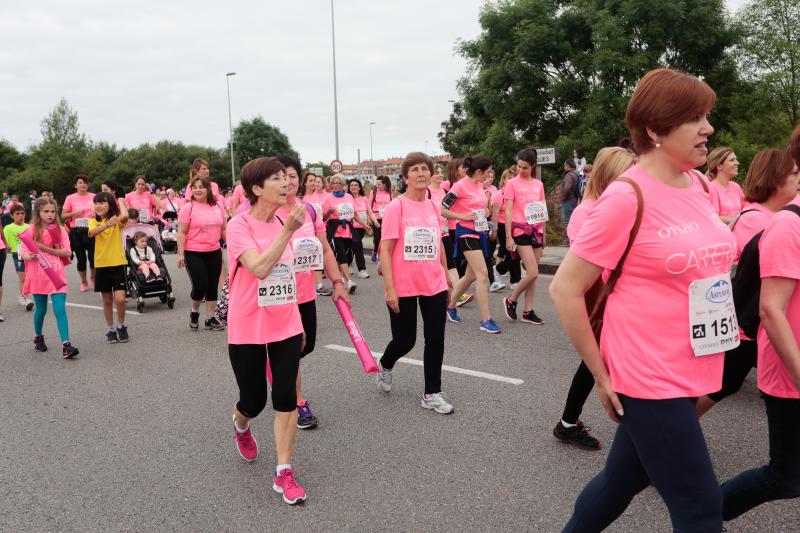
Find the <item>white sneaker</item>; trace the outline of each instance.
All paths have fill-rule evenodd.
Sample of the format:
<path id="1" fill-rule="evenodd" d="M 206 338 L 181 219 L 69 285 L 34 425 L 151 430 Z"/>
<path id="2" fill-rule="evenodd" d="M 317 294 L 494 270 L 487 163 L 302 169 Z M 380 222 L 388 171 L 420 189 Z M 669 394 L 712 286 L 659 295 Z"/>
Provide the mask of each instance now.
<path id="1" fill-rule="evenodd" d="M 377 375 L 377 382 L 380 390 L 387 393 L 391 391 L 392 385 L 392 371 L 384 369 L 379 363 L 380 372 Z"/>
<path id="2" fill-rule="evenodd" d="M 356 290 L 358 286 L 354 281 L 350 280 L 348 280 L 347 284 L 348 292 L 351 294 L 355 293 Z"/>
<path id="3" fill-rule="evenodd" d="M 497 269 L 496 266 L 493 266 L 494 276 L 496 280 L 502 280 L 503 274 L 500 274 Z"/>
<path id="4" fill-rule="evenodd" d="M 489 292 L 496 292 L 501 290 L 505 288 L 506 286 L 500 279 L 496 279 L 490 286 L 489 290 L 491 291 Z"/>
<path id="5" fill-rule="evenodd" d="M 453 406 L 444 399 L 440 393 L 430 395 L 427 399 L 423 394 L 421 405 L 426 409 L 431 409 L 440 414 L 451 414 L 454 410 Z"/>
<path id="6" fill-rule="evenodd" d="M 19 295 L 18 298 L 18 303 L 23 307 L 27 305 L 27 303 L 26 298 L 21 295 Z"/>
<path id="7" fill-rule="evenodd" d="M 355 274 L 358 278 L 364 279 L 370 277 L 369 273 L 365 270 L 362 270 Z"/>

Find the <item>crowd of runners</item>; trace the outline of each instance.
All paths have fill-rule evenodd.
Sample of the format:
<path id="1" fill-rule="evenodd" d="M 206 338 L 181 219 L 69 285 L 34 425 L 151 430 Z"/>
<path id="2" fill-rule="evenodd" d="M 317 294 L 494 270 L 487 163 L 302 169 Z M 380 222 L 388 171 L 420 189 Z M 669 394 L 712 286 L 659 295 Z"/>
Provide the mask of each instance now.
<path id="1" fill-rule="evenodd" d="M 553 431 L 555 438 L 589 451 L 602 448 L 579 417 L 593 387 L 617 429 L 605 466 L 579 495 L 565 531 L 598 531 L 613 523 L 637 493 L 652 484 L 666 503 L 675 531 L 722 531 L 722 524 L 767 501 L 800 497 L 800 196 L 800 126 L 788 146 L 764 149 L 755 156 L 740 188 L 736 155 L 729 147 L 707 148 L 714 130 L 708 120 L 717 96 L 704 81 L 669 69 L 656 69 L 640 80 L 626 111 L 630 140 L 599 151 L 590 165 L 579 148 L 565 164 L 560 202 L 570 247 L 549 289 L 564 329 L 582 360 L 564 393 L 565 408 Z M 174 241 L 178 269 L 185 269 L 191 282 L 189 328 L 199 330 L 202 307 L 206 330 L 227 331 L 228 352 L 239 395 L 231 411 L 237 452 L 248 462 L 260 455 L 251 423 L 264 409 L 271 389 L 276 461 L 273 488 L 291 505 L 307 499 L 291 461 L 298 428 L 309 429 L 319 424 L 302 389 L 301 361 L 315 350 L 317 331 L 316 297 L 324 295 L 357 307 L 357 280 L 370 277 L 362 241 L 369 236 L 384 288 L 391 339 L 378 363 L 377 386 L 384 394 L 392 391 L 394 365 L 416 345 L 418 311 L 422 319 L 424 372 L 421 407 L 444 415 L 456 410 L 441 392 L 446 328 L 499 335 L 504 319 L 490 315 L 490 295 L 502 291 L 505 320 L 543 325 L 534 308 L 535 289 L 550 216 L 543 183 L 536 178 L 537 152 L 522 148 L 512 161 L 497 162 L 479 154 L 439 165 L 424 153 L 409 153 L 402 164 L 398 190 L 386 176 L 368 185 L 338 174 L 328 178 L 307 171 L 291 156 L 260 157 L 243 166 L 237 187 L 223 192 L 210 177 L 208 163 L 198 158 L 191 166 L 185 191 L 157 190 L 139 175 L 126 195 L 116 183 L 104 182 L 94 194 L 88 177 L 80 175 L 60 208 L 50 195 L 33 198 L 29 209 L 15 198 L 4 197 L 0 281 L 7 248 L 19 279 L 19 312 L 33 311 L 34 350 L 47 351 L 42 325 L 51 303 L 65 359 L 79 354 L 68 329 L 66 268 L 74 258 L 82 291 L 100 292 L 108 344 L 131 340 L 124 316 L 133 278 L 142 288 L 170 282 L 162 256 L 169 240 Z M 736 392 L 754 366 L 765 404 L 770 447 L 765 465 L 718 484 L 698 419 L 718 402 Z M 464 324 L 457 308 L 475 299 L 481 319 L 477 325 Z"/>

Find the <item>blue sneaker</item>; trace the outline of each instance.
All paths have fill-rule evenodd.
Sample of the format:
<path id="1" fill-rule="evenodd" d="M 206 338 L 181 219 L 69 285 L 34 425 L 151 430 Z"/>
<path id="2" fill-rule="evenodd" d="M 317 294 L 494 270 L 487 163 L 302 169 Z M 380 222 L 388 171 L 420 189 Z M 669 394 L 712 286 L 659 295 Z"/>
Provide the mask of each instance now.
<path id="1" fill-rule="evenodd" d="M 496 334 L 501 333 L 501 329 L 491 318 L 486 321 L 480 322 L 480 330 L 484 332 L 489 333 Z"/>
<path id="2" fill-rule="evenodd" d="M 450 322 L 458 323 L 462 322 L 462 319 L 458 316 L 456 308 L 448 308 L 447 311 L 447 317 Z"/>

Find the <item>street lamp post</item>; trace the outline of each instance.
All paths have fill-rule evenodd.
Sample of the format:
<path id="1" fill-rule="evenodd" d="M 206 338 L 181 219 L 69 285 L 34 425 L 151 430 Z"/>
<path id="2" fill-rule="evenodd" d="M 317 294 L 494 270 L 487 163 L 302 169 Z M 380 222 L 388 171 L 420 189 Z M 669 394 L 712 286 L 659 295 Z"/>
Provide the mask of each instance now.
<path id="1" fill-rule="evenodd" d="M 375 125 L 375 121 L 369 123 L 370 129 L 370 162 L 373 168 L 373 176 L 375 176 L 377 171 L 376 172 L 376 167 L 374 162 L 373 147 L 373 126 Z"/>
<path id="2" fill-rule="evenodd" d="M 231 113 L 230 92 L 230 88 L 229 81 L 231 76 L 235 76 L 237 74 L 234 72 L 227 72 L 226 75 L 226 80 L 228 101 L 229 119 L 229 142 L 231 161 L 231 172 L 232 186 L 235 186 L 236 177 L 235 173 L 234 154 L 234 148 L 232 132 L 232 120 Z"/>
<path id="3" fill-rule="evenodd" d="M 334 0 L 331 0 L 331 15 L 332 37 L 333 72 L 334 107 L 335 123 L 335 151 L 336 159 L 339 160 L 339 139 L 338 116 L 338 101 L 337 86 L 336 63 L 335 38 L 334 9 Z"/>

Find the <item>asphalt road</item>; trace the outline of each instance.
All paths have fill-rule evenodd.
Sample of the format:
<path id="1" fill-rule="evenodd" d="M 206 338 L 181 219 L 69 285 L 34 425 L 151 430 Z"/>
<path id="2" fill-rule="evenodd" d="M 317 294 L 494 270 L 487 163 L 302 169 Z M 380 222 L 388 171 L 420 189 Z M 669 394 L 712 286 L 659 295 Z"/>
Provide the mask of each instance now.
<path id="1" fill-rule="evenodd" d="M 319 331 L 316 351 L 304 360 L 304 385 L 321 427 L 299 434 L 293 465 L 310 498 L 304 506 L 287 507 L 270 488 L 275 464 L 271 413 L 267 410 L 252 424 L 262 452 L 257 462 L 246 464 L 235 450 L 229 413 L 238 393 L 227 357 L 225 333 L 188 330 L 188 279 L 170 254 L 167 259 L 178 299 L 174 311 L 150 299 L 143 314 L 129 314 L 130 343 L 107 346 L 99 294 L 78 292 L 77 272 L 70 266 L 70 303 L 91 307 L 68 307 L 72 341 L 82 352 L 74 361 L 62 361 L 52 314 L 46 318 L 45 335 L 52 349 L 43 355 L 32 350 L 32 316 L 16 305 L 16 281 L 10 259 L 5 268 L 4 324 L 0 324 L 0 531 L 559 531 L 569 516 L 577 493 L 603 465 L 607 451 L 587 452 L 558 443 L 550 433 L 559 416 L 578 358 L 563 335 L 546 292 L 549 276 L 540 278 L 536 309 L 546 325 L 509 324 L 502 313 L 500 295 L 492 295 L 493 314 L 505 331 L 497 336 L 479 333 L 476 303 L 461 309 L 464 323 L 447 325 L 445 365 L 521 380 L 521 384 L 446 371 L 442 389 L 457 411 L 447 417 L 421 409 L 422 367 L 398 364 L 391 395 L 380 394 L 372 376 L 365 376 L 355 355 L 324 346 L 351 346 L 333 305 L 326 297 L 318 301 Z M 763 462 L 767 455 L 767 424 L 752 374 L 739 394 L 716 407 L 702 422 L 720 480 Z M 371 279 L 360 281 L 353 308 L 372 350 L 382 352 L 389 339 L 388 313 L 382 301 L 382 284 L 370 263 Z M 799 531 L 800 506 L 796 501 L 767 504 L 728 525 L 730 531 Z M 650 488 L 638 496 L 611 531 L 671 531 L 666 509 L 655 491 Z M 615 428 L 592 395 L 582 418 L 606 446 Z M 408 356 L 421 359 L 421 345 Z"/>

